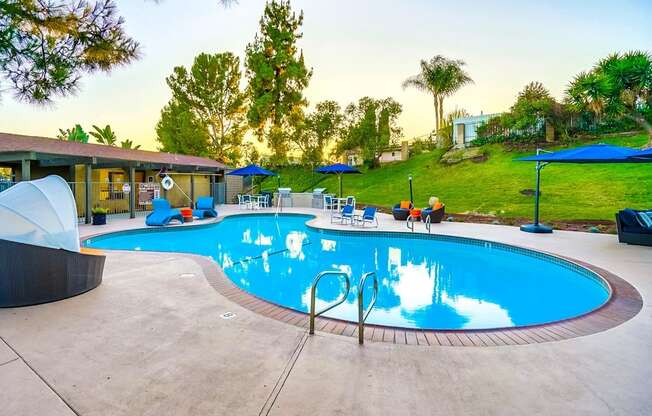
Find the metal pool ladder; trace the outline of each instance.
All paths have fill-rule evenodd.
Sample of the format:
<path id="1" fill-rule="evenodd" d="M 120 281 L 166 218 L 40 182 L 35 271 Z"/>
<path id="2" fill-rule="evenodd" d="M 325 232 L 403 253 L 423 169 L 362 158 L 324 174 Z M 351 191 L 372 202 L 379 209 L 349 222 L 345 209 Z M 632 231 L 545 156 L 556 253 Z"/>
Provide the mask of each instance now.
<path id="1" fill-rule="evenodd" d="M 313 282 L 311 289 L 310 320 L 309 331 L 310 335 L 314 334 L 315 318 L 343 303 L 347 298 L 350 291 L 350 281 L 347 273 L 340 271 L 321 271 L 316 277 Z M 324 276 L 344 276 L 346 288 L 344 294 L 332 305 L 316 313 L 316 289 L 319 282 Z"/>
<path id="2" fill-rule="evenodd" d="M 358 287 L 358 336 L 359 344 L 363 345 L 364 341 L 364 325 L 367 318 L 369 314 L 374 306 L 376 302 L 378 291 L 378 284 L 377 277 L 375 272 L 368 272 L 363 275 L 360 280 Z M 369 276 L 373 276 L 373 297 L 366 311 L 363 306 L 363 298 L 364 288 L 366 280 Z"/>
<path id="3" fill-rule="evenodd" d="M 309 333 L 314 335 L 315 325 L 315 318 L 343 303 L 348 297 L 350 290 L 350 280 L 347 273 L 340 271 L 322 271 L 314 279 L 311 289 L 311 300 L 309 316 Z M 364 325 L 368 316 L 376 302 L 378 290 L 378 284 L 375 272 L 369 272 L 362 275 L 358 288 L 358 321 L 359 343 L 364 344 Z M 341 297 L 336 302 L 320 311 L 316 312 L 316 291 L 319 281 L 326 276 L 335 276 L 344 277 L 345 285 L 345 290 Z M 364 286 L 366 281 L 369 276 L 373 276 L 373 288 L 374 290 L 373 297 L 366 311 L 363 306 L 363 302 Z"/>

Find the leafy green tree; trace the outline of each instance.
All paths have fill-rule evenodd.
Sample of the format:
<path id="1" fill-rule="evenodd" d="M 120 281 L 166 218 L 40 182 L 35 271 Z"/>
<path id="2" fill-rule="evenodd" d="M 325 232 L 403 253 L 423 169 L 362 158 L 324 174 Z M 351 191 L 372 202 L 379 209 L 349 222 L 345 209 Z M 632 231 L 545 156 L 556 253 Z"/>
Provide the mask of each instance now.
<path id="1" fill-rule="evenodd" d="M 243 160 L 245 164 L 260 164 L 261 160 L 261 156 L 258 150 L 254 144 L 250 143 L 244 143 L 242 147 L 243 147 Z"/>
<path id="2" fill-rule="evenodd" d="M 88 143 L 89 136 L 83 129 L 80 124 L 76 124 L 72 129 L 68 129 L 64 130 L 59 128 L 59 133 L 57 136 L 58 139 L 63 140 L 79 142 L 84 143 Z"/>
<path id="3" fill-rule="evenodd" d="M 267 1 L 260 23 L 260 32 L 247 47 L 245 64 L 248 81 L 248 93 L 251 105 L 247 114 L 249 123 L 260 141 L 266 140 L 272 154 L 272 164 L 283 164 L 286 160 L 290 145 L 290 140 L 287 131 L 294 127 L 293 123 L 301 119 L 298 115 L 307 104 L 302 92 L 308 85 L 312 72 L 305 66 L 303 54 L 297 47 L 297 41 L 304 35 L 299 31 L 303 21 L 303 12 L 297 15 L 291 8 L 290 1 L 280 0 Z"/>
<path id="4" fill-rule="evenodd" d="M 451 59 L 445 57 L 441 55 L 436 55 L 428 61 L 421 60 L 420 65 L 421 69 L 420 73 L 407 79 L 403 83 L 403 89 L 411 87 L 432 94 L 435 111 L 435 131 L 439 131 L 442 126 L 444 118 L 444 99 L 452 95 L 464 86 L 474 82 L 463 67 L 466 65 L 464 61 Z"/>
<path id="5" fill-rule="evenodd" d="M 546 88 L 539 82 L 531 82 L 520 92 L 515 103 L 510 109 L 513 121 L 513 125 L 510 127 L 520 130 L 533 130 L 538 129 L 542 122 L 551 121 L 554 107 L 556 103 L 554 99 Z"/>
<path id="6" fill-rule="evenodd" d="M 363 160 L 372 167 L 379 167 L 379 159 L 381 150 L 393 142 L 401 134 L 401 130 L 397 125 L 397 120 L 402 110 L 402 106 L 392 98 L 387 98 L 379 100 L 368 97 L 362 97 L 357 104 L 353 103 L 348 106 L 345 111 L 345 119 L 340 138 L 335 150 L 336 154 L 342 154 L 349 150 L 359 149 L 362 155 Z"/>
<path id="7" fill-rule="evenodd" d="M 108 124 L 105 128 L 101 128 L 96 125 L 92 125 L 94 131 L 90 131 L 89 134 L 95 138 L 98 143 L 107 145 L 112 146 L 116 146 L 117 142 L 117 137 L 115 133 Z"/>
<path id="8" fill-rule="evenodd" d="M 312 165 L 319 164 L 324 158 L 324 151 L 335 140 L 339 133 L 343 120 L 343 116 L 341 108 L 337 102 L 333 101 L 323 101 L 316 105 L 314 111 L 307 115 L 302 121 L 298 123 L 292 135 L 292 140 L 296 146 L 302 153 L 302 163 Z"/>
<path id="9" fill-rule="evenodd" d="M 124 19 L 118 15 L 114 2 L 110 0 L 100 0 L 93 2 L 82 0 L 0 0 L 0 79 L 4 77 L 19 98 L 32 103 L 48 103 L 56 96 L 64 96 L 75 92 L 83 74 L 109 70 L 117 66 L 130 63 L 139 56 L 139 44 L 124 32 Z M 237 0 L 218 0 L 224 6 L 235 4 Z"/>
<path id="10" fill-rule="evenodd" d="M 109 70 L 115 66 L 129 63 L 138 57 L 139 44 L 124 33 L 124 20 L 116 14 L 116 7 L 112 1 L 106 0 L 93 3 L 84 0 L 68 1 L 4 0 L 0 3 L 0 77 L 5 78 L 20 99 L 37 103 L 47 103 L 55 96 L 67 95 L 76 90 L 82 74 Z"/>
<path id="11" fill-rule="evenodd" d="M 207 152 L 199 152 L 227 163 L 237 164 L 241 156 L 241 145 L 247 129 L 246 116 L 245 95 L 240 89 L 241 72 L 239 68 L 241 60 L 230 52 L 211 55 L 202 53 L 195 58 L 192 68 L 188 71 L 185 67 L 175 67 L 172 75 L 166 79 L 174 97 L 162 112 L 161 121 L 157 127 L 158 140 L 163 146 L 163 150 L 196 154 L 200 146 L 207 146 Z M 179 127 L 164 118 L 171 117 L 177 121 L 180 110 L 192 113 L 185 116 L 181 126 L 193 128 L 194 132 L 184 132 L 181 139 L 173 138 L 174 134 L 179 134 Z M 179 149 L 177 145 L 186 142 L 194 136 L 196 142 L 188 149 Z"/>
<path id="12" fill-rule="evenodd" d="M 159 150 L 166 152 L 209 157 L 209 144 L 210 140 L 207 128 L 186 103 L 182 103 L 173 99 L 165 106 L 161 112 L 161 117 L 156 126 L 157 140 L 160 143 Z"/>

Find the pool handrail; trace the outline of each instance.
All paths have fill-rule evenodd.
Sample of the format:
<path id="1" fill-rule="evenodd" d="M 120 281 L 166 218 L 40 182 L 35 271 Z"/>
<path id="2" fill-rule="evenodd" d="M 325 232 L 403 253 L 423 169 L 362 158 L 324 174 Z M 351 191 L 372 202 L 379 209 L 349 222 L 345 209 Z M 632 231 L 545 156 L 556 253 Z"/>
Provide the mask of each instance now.
<path id="1" fill-rule="evenodd" d="M 310 335 L 314 334 L 315 322 L 315 318 L 330 310 L 344 302 L 348 297 L 350 290 L 350 281 L 347 273 L 340 271 L 322 271 L 314 279 L 311 289 L 311 298 L 309 318 L 310 320 L 309 331 Z M 337 302 L 326 308 L 318 312 L 315 311 L 316 307 L 316 289 L 319 282 L 323 277 L 329 275 L 344 276 L 346 285 L 346 289 L 344 294 Z"/>
<path id="2" fill-rule="evenodd" d="M 378 284 L 376 272 L 368 272 L 362 275 L 358 287 L 358 339 L 361 346 L 364 342 L 364 328 L 365 322 L 371 311 L 375 305 L 377 299 L 378 289 Z M 372 299 L 366 310 L 364 309 L 363 304 L 364 287 L 367 279 L 369 276 L 373 276 L 373 290 L 374 290 Z"/>

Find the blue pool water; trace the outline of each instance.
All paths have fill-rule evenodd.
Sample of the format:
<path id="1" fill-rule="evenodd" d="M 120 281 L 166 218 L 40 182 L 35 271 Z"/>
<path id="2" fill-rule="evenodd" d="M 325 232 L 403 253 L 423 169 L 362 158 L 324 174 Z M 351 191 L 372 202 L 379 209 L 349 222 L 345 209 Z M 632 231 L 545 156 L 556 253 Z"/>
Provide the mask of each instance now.
<path id="1" fill-rule="evenodd" d="M 304 215 L 282 215 L 276 218 L 272 215 L 259 214 L 225 218 L 221 223 L 197 227 L 133 231 L 106 235 L 85 241 L 86 246 L 105 249 L 184 252 L 210 256 L 220 264 L 229 278 L 242 289 L 269 301 L 304 312 L 308 311 L 310 300 L 310 287 L 315 276 L 322 270 L 342 270 L 350 275 L 352 288 L 348 300 L 325 315 L 352 321 L 357 321 L 357 285 L 361 274 L 370 271 L 377 271 L 379 285 L 378 300 L 367 322 L 408 328 L 449 329 L 485 329 L 540 324 L 577 316 L 597 308 L 608 300 L 609 292 L 605 284 L 588 271 L 550 257 L 502 245 L 462 239 L 419 237 L 407 234 L 393 235 L 386 233 L 347 233 L 314 229 L 304 224 L 313 217 Z M 320 283 L 317 294 L 317 309 L 321 308 L 336 300 L 343 290 L 343 284 L 335 277 L 325 277 Z M 372 281 L 368 281 L 369 289 L 364 293 L 370 297 Z"/>

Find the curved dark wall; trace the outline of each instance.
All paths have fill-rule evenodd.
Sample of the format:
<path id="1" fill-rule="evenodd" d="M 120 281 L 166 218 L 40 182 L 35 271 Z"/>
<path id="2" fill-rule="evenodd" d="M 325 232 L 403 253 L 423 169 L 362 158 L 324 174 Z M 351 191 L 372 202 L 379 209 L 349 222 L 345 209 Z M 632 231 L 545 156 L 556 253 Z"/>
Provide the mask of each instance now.
<path id="1" fill-rule="evenodd" d="M 77 253 L 64 250 L 31 245 L 4 240 L 0 240 L 0 307 L 9 307 L 24 306 L 55 301 L 81 294 L 98 286 L 101 282 L 105 260 L 105 256 Z"/>

